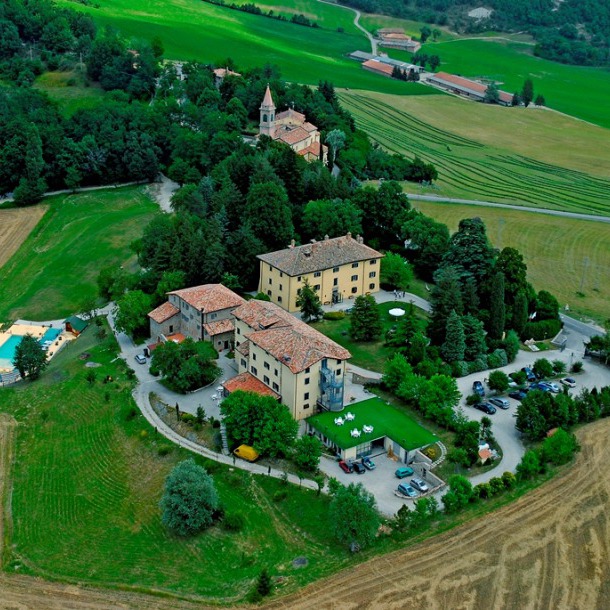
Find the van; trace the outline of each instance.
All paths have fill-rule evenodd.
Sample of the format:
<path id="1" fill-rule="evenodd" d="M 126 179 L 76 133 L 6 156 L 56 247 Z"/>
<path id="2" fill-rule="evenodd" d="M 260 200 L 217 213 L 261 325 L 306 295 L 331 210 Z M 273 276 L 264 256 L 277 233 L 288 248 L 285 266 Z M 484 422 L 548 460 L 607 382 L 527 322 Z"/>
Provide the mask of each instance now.
<path id="1" fill-rule="evenodd" d="M 253 447 L 245 445 L 241 445 L 232 452 L 237 456 L 247 461 L 252 462 L 256 461 L 260 456 L 260 455 Z"/>

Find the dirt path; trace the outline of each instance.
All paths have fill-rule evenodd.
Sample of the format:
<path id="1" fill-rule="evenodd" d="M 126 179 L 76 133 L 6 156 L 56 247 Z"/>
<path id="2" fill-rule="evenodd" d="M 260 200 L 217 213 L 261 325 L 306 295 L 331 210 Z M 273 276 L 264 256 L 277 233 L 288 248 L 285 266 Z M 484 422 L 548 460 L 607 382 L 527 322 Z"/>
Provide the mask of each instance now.
<path id="1" fill-rule="evenodd" d="M 610 607 L 610 532 L 607 505 L 610 498 L 610 471 L 607 467 L 607 441 L 610 430 L 610 420 L 603 420 L 583 428 L 578 435 L 582 448 L 575 463 L 550 482 L 514 503 L 486 517 L 476 520 L 407 551 L 400 551 L 381 557 L 312 585 L 295 595 L 273 601 L 267 608 L 316 609 L 410 608 L 495 609 L 512 608 L 561 609 Z M 105 610 L 110 608 L 165 609 L 200 609 L 204 607 L 187 601 L 172 600 L 119 591 L 108 591 L 51 583 L 28 576 L 0 576 L 0 609 L 41 610 Z"/>

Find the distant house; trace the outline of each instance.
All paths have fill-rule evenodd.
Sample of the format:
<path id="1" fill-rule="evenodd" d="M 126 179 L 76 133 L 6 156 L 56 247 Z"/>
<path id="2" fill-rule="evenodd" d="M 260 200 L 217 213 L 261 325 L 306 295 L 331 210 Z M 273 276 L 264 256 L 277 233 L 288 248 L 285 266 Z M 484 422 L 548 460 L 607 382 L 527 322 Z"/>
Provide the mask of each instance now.
<path id="1" fill-rule="evenodd" d="M 428 77 L 427 82 L 452 93 L 477 101 L 484 101 L 486 91 L 489 85 L 480 82 L 443 72 L 439 72 Z M 512 103 L 513 95 L 503 91 L 499 91 L 499 104 L 505 106 L 510 106 Z"/>
<path id="2" fill-rule="evenodd" d="M 325 410 L 343 410 L 345 361 L 352 356 L 347 350 L 276 305 L 265 301 L 251 300 L 232 311 L 235 322 L 235 360 L 238 365 L 239 375 L 223 384 L 226 393 L 241 389 L 275 397 L 289 409 L 294 419 L 300 420 L 314 413 L 318 407 Z"/>
<path id="3" fill-rule="evenodd" d="M 213 70 L 214 76 L 214 84 L 218 89 L 222 83 L 227 76 L 241 77 L 240 73 L 233 71 L 227 68 L 218 68 Z"/>
<path id="4" fill-rule="evenodd" d="M 384 255 L 365 245 L 360 235 L 354 238 L 349 233 L 344 236 L 331 239 L 327 238 L 300 246 L 292 244 L 284 250 L 259 255 L 260 268 L 259 291 L 268 295 L 273 302 L 290 312 L 299 311 L 296 302 L 301 288 L 306 279 L 317 292 L 323 303 L 341 302 L 345 299 L 379 291 L 380 260 Z"/>
<path id="5" fill-rule="evenodd" d="M 71 332 L 73 335 L 78 336 L 88 327 L 89 324 L 90 323 L 77 316 L 71 316 L 64 321 L 65 327 L 67 332 Z"/>
<path id="6" fill-rule="evenodd" d="M 416 53 L 421 47 L 421 43 L 417 41 L 412 40 L 412 38 L 404 33 L 404 30 L 397 28 L 382 28 L 377 31 L 380 46 L 399 49 L 407 51 L 411 53 Z"/>
<path id="7" fill-rule="evenodd" d="M 244 299 L 221 284 L 208 284 L 169 292 L 167 301 L 148 314 L 150 325 L 150 333 L 152 338 L 159 342 L 164 342 L 172 335 L 176 336 L 183 335 L 197 341 L 208 340 L 213 342 L 215 348 L 219 351 L 230 349 L 234 331 L 232 312 L 235 308 L 245 303 Z"/>
<path id="8" fill-rule="evenodd" d="M 266 135 L 274 140 L 283 142 L 289 146 L 298 154 L 302 156 L 308 161 L 320 160 L 326 163 L 327 159 L 328 148 L 321 143 L 318 128 L 307 120 L 304 114 L 298 112 L 291 108 L 276 114 L 276 107 L 269 86 L 267 86 L 263 101 L 260 107 L 259 135 Z"/>

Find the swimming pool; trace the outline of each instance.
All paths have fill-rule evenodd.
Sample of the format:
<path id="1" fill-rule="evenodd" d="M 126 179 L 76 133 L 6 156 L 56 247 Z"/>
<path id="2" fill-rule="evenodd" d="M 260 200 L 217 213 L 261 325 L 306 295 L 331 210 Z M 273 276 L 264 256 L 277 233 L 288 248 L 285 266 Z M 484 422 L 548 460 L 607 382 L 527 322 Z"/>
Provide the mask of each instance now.
<path id="1" fill-rule="evenodd" d="M 46 341 L 54 341 L 61 333 L 61 329 L 53 328 L 49 328 L 40 339 L 40 343 L 44 343 Z"/>
<path id="2" fill-rule="evenodd" d="M 13 335 L 0 346 L 0 368 L 13 368 L 13 360 L 17 346 L 19 345 L 23 338 L 23 336 L 19 335 Z"/>

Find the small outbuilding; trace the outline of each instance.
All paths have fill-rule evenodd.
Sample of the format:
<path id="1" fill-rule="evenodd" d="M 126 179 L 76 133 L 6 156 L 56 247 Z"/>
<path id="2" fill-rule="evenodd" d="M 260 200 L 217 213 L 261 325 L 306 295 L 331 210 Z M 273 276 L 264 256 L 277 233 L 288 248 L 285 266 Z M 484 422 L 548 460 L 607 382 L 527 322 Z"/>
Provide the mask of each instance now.
<path id="1" fill-rule="evenodd" d="M 90 323 L 75 315 L 68 318 L 64 321 L 65 327 L 67 332 L 71 332 L 74 336 L 79 336 L 88 326 Z"/>

